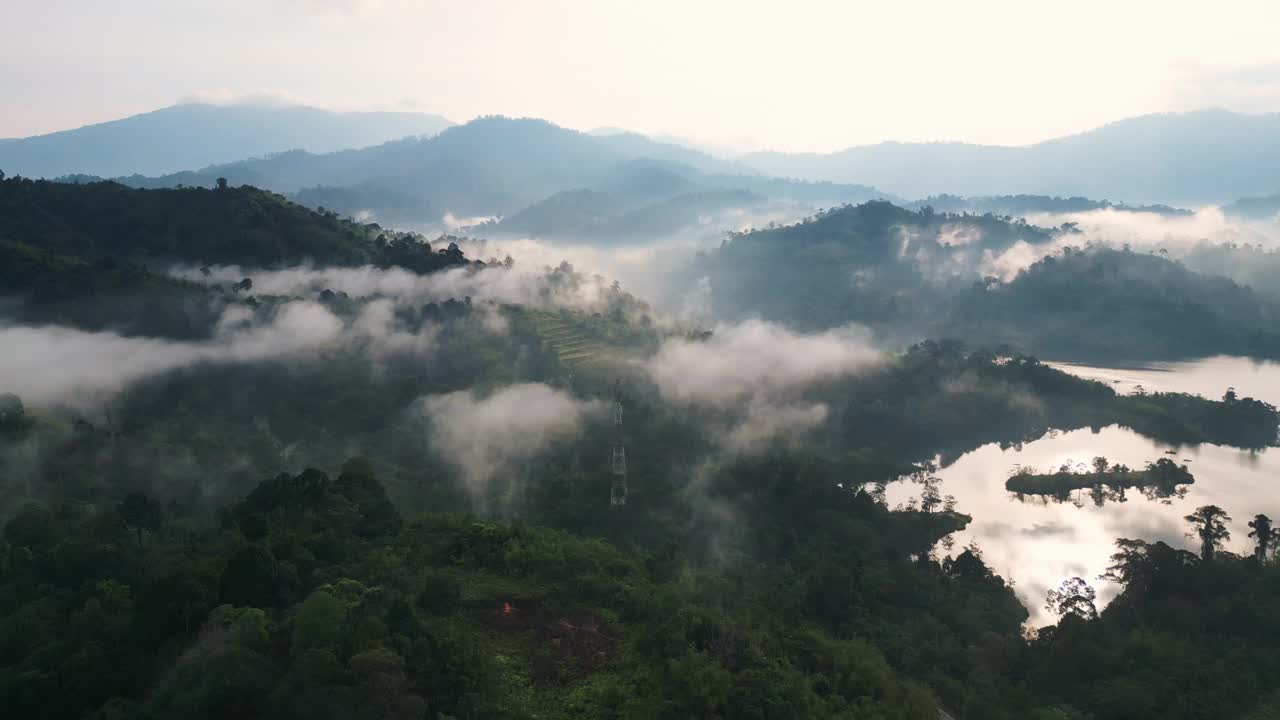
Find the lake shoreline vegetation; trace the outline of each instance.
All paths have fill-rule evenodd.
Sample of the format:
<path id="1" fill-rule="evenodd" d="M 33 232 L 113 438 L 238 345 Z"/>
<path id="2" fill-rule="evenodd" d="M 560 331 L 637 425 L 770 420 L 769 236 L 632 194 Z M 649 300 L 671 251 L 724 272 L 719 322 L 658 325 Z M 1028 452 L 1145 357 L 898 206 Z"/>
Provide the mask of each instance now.
<path id="1" fill-rule="evenodd" d="M 18 318 L 89 332 L 185 341 L 226 336 L 222 316 L 260 322 L 298 301 L 321 308 L 356 339 L 290 356 L 187 363 L 123 385 L 99 407 L 35 402 L 19 393 L 0 395 L 0 706 L 15 716 L 100 720 L 184 718 L 428 718 L 438 720 L 597 718 L 937 718 L 940 707 L 961 720 L 1269 717 L 1278 711 L 1280 536 L 1261 513 L 1250 522 L 1257 551 L 1245 558 L 1226 551 L 1228 509 L 1205 505 L 1185 517 L 1200 553 L 1122 537 L 1106 576 L 1120 591 L 1101 611 L 1088 580 L 1073 577 L 1046 597 L 1058 623 L 1033 630 L 1015 588 L 986 563 L 978 545 L 955 550 L 943 541 L 979 519 L 942 494 L 929 470 L 990 442 L 1013 447 L 1057 430 L 1122 425 L 1162 443 L 1276 447 L 1277 408 L 1230 391 L 1219 400 L 1172 393 L 1120 395 L 1104 383 L 1072 376 L 980 333 L 961 340 L 924 340 L 791 392 L 784 417 L 823 417 L 804 436 L 761 440 L 749 433 L 766 396 L 681 404 L 641 370 L 674 337 L 684 350 L 704 348 L 722 332 L 658 326 L 648 305 L 617 285 L 604 287 L 597 306 L 552 309 L 464 295 L 388 306 L 383 298 L 308 288 L 303 295 L 266 295 L 250 274 L 238 283 L 174 280 L 163 267 L 224 263 L 265 270 L 298 266 L 403 269 L 418 277 L 510 278 L 511 265 L 467 259 L 457 238 L 433 241 L 307 209 L 255 188 L 135 190 L 108 183 L 63 186 L 11 177 L 0 183 L 0 249 L 39 273 L 0 272 L 5 291 L 24 298 Z M 532 430 L 499 424 L 500 443 L 484 445 L 486 430 L 437 409 L 476 406 L 526 386 L 544 387 L 582 414 L 582 423 L 506 463 L 502 443 L 529 443 Z M 938 231 L 958 218 L 872 203 L 826 213 L 799 232 L 827 253 L 842 234 L 911 222 Z M 919 311 L 867 277 L 856 319 L 831 297 L 808 330 Z M 625 392 L 629 504 L 606 507 L 615 429 L 604 408 Z M 1103 464 L 1089 486 L 1191 480 L 1165 458 L 1140 471 Z M 539 299 L 554 298 L 593 281 L 565 263 L 538 276 Z M 995 247 L 1028 234 L 1047 242 L 1054 232 L 980 215 Z M 921 499 L 897 510 L 885 506 L 883 485 L 906 476 L 919 480 Z M 759 288 L 761 302 L 815 257 L 803 256 Z M 719 259 L 775 251 L 734 239 Z M 1018 481 L 1061 488 L 1087 478 L 1056 474 Z M 440 431 L 451 431 L 470 454 L 448 455 Z M 919 249 L 948 256 L 952 249 L 929 237 Z M 368 332 L 371 316 L 392 329 L 382 338 Z M 890 246 L 871 243 L 855 251 L 877 258 Z M 918 266 L 896 268 L 925 289 Z"/>
<path id="2" fill-rule="evenodd" d="M 1122 464 L 1112 464 L 1104 457 L 1097 457 L 1087 466 L 1078 466 L 1068 461 L 1054 472 L 1038 473 L 1028 468 L 1018 468 L 1004 484 L 1007 490 L 1019 497 L 1027 495 L 1050 496 L 1059 501 L 1068 500 L 1074 491 L 1089 490 L 1096 503 L 1101 504 L 1100 498 L 1111 497 L 1123 501 L 1125 489 L 1139 489 L 1146 497 L 1163 499 L 1185 496 L 1186 486 L 1195 482 L 1195 478 L 1185 464 L 1180 465 L 1168 458 L 1160 458 L 1147 464 L 1144 469 L 1134 470 Z"/>

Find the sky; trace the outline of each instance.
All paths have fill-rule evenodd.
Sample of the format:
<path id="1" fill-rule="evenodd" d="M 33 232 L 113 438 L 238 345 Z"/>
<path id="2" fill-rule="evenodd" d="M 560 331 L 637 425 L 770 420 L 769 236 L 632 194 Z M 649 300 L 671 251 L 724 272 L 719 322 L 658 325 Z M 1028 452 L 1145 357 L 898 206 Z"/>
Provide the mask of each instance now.
<path id="1" fill-rule="evenodd" d="M 825 151 L 888 140 L 1027 144 L 1145 113 L 1215 107 L 1247 112 L 1280 112 L 1280 4 L 1273 0 L 1048 2 L 1038 0 L 884 1 L 556 0 L 464 0 L 0 0 L 0 98 L 0 137 L 28 136 L 121 117 L 183 101 L 298 102 L 339 110 L 422 110 L 462 121 L 484 114 L 542 117 L 576 129 L 615 126 L 745 150 Z"/>

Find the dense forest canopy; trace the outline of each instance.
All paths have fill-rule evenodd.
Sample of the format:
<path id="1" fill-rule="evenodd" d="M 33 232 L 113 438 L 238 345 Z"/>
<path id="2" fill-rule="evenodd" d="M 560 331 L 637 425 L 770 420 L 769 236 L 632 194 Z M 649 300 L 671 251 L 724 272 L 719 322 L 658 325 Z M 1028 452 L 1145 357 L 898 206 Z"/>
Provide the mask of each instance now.
<path id="1" fill-rule="evenodd" d="M 1091 578 L 1070 578 L 1046 599 L 1058 623 L 1029 629 L 1026 599 L 984 561 L 981 547 L 955 548 L 950 539 L 975 519 L 937 486 L 937 465 L 991 443 L 1012 447 L 1058 430 L 1119 425 L 1161 442 L 1264 450 L 1276 446 L 1277 408 L 1230 392 L 1219 399 L 1172 393 L 1125 394 L 1045 365 L 1034 354 L 1273 352 L 1273 307 L 1251 290 L 1156 255 L 1098 247 L 1057 250 L 1075 228 L 1040 228 L 1005 216 L 912 211 L 882 201 L 835 208 L 797 224 L 735 234 L 681 271 L 708 280 L 721 321 L 712 329 L 675 322 L 618 284 L 565 263 L 540 267 L 517 258 L 468 259 L 466 238 L 428 238 L 305 208 L 253 186 L 143 190 L 108 182 L 73 184 L 10 178 L 0 182 L 0 280 L 6 301 L 0 344 L 0 707 L 39 717 L 768 718 L 1040 718 L 1223 717 L 1276 712 L 1278 540 L 1265 515 L 1252 520 L 1258 551 L 1245 558 L 1226 551 L 1226 517 L 1252 508 L 1203 506 L 1186 516 L 1199 554 L 1142 538 L 1120 538 L 1108 579 L 1120 592 L 1102 609 Z M 598 189 L 542 218 L 554 230 L 574 216 L 609 235 L 628 223 L 628 208 L 685 202 L 690 177 L 644 163 L 610 175 L 602 163 Z M 610 511 L 608 493 L 618 438 L 625 443 L 629 502 Z M 1049 256 L 1002 279 L 987 266 L 1015 248 Z M 894 481 L 920 488 L 909 509 L 887 508 L 884 489 Z M 1187 478 L 1158 461 L 1145 470 L 1177 487 Z M 1137 480 L 1106 465 L 1113 485 Z"/>

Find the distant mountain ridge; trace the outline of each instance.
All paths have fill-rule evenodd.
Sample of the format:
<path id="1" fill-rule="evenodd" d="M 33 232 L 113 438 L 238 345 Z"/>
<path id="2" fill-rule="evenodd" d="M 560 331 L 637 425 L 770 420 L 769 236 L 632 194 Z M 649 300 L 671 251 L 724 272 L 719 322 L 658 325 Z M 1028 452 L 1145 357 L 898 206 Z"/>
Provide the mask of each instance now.
<path id="1" fill-rule="evenodd" d="M 321 153 L 375 145 L 412 135 L 433 135 L 454 124 L 440 115 L 400 112 L 362 112 L 340 113 L 306 106 L 266 107 L 190 103 L 177 105 L 116 120 L 37 136 L 0 141 L 0 169 L 10 175 L 52 178 L 76 173 L 106 177 L 132 175 L 160 175 L 297 149 Z"/>
<path id="2" fill-rule="evenodd" d="M 407 181 L 441 181 L 446 174 L 458 190 L 477 180 L 501 180 L 511 193 L 521 193 L 521 186 L 562 182 L 579 183 L 600 179 L 620 162 L 640 157 L 717 172 L 744 172 L 742 165 L 677 146 L 660 143 L 630 132 L 598 137 L 561 127 L 542 119 L 489 116 L 451 127 L 432 137 L 402 137 L 376 146 L 325 153 L 293 151 L 258 157 L 153 177 L 130 177 L 129 183 L 149 187 L 169 186 L 178 182 L 204 185 L 217 176 L 224 176 L 234 183 L 251 181 L 279 192 L 294 192 L 305 187 L 357 185 L 371 183 L 390 185 Z"/>
<path id="3" fill-rule="evenodd" d="M 906 208 L 914 210 L 930 207 L 937 211 L 955 213 L 965 212 L 1023 217 L 1038 214 L 1080 213 L 1099 210 L 1113 210 L 1126 212 L 1155 214 L 1170 217 L 1189 217 L 1195 213 L 1190 210 L 1162 205 L 1129 205 L 1080 197 L 1064 197 L 1036 195 L 1016 195 L 973 197 L 963 197 L 951 195 L 938 195 L 903 204 Z"/>
<path id="4" fill-rule="evenodd" d="M 1266 196 L 1241 198 L 1223 208 L 1224 212 L 1229 216 L 1239 218 L 1255 220 L 1263 220 L 1280 217 L 1280 191 Z"/>
<path id="5" fill-rule="evenodd" d="M 639 159 L 621 165 L 597 186 L 561 191 L 507 216 L 473 228 L 473 232 L 486 235 L 523 235 L 600 243 L 646 241 L 679 233 L 717 236 L 725 230 L 766 221 L 801 217 L 819 208 L 891 197 L 873 188 L 859 185 L 803 182 L 749 175 L 728 175 L 699 172 L 692 168 Z"/>
<path id="6" fill-rule="evenodd" d="M 1118 121 L 1089 131 L 1020 147 L 980 145 L 961 143 L 887 143 L 856 147 L 829 154 L 760 152 L 740 156 L 740 160 L 761 172 L 771 175 L 837 182 L 860 182 L 906 197 L 952 194 L 975 196 L 1026 194 L 1090 197 L 1128 203 L 1191 205 L 1229 202 L 1239 197 L 1273 194 L 1280 186 L 1280 114 L 1248 115 L 1216 109 L 1181 113 L 1153 114 Z"/>
<path id="7" fill-rule="evenodd" d="M 352 214 L 367 210 L 379 219 L 401 223 L 422 222 L 449 214 L 460 217 L 482 217 L 511 215 L 562 192 L 603 188 L 632 200 L 647 193 L 650 200 L 676 195 L 681 189 L 749 191 L 774 197 L 788 194 L 809 203 L 837 204 L 887 196 L 866 186 L 792 182 L 752 175 L 741 164 L 632 133 L 616 133 L 600 136 L 568 129 L 540 119 L 489 116 L 456 126 L 428 138 L 407 138 L 368 148 L 319 154 L 296 151 L 157 177 L 130 176 L 120 180 L 135 187 L 212 186 L 218 177 L 225 177 L 232 185 L 248 184 L 291 195 L 299 202 Z M 593 214 L 603 209 L 587 208 Z"/>
<path id="8" fill-rule="evenodd" d="M 124 177 L 137 186 L 210 185 L 218 175 L 292 194 L 304 188 L 346 188 L 363 198 L 384 194 L 437 195 L 439 175 L 453 173 L 460 184 L 507 185 L 507 199 L 492 201 L 502 190 L 489 186 L 487 205 L 503 205 L 509 213 L 562 191 L 593 187 L 605 166 L 642 156 L 722 176 L 771 178 L 872 186 L 888 198 L 921 198 L 944 195 L 975 197 L 1030 195 L 1095 198 L 1117 204 L 1194 206 L 1276 194 L 1280 181 L 1280 114 L 1248 115 L 1216 110 L 1147 115 L 1118 121 L 1089 131 L 1020 147 L 955 143 L 883 143 L 826 154 L 762 151 L 730 158 L 672 138 L 646 136 L 619 128 L 602 128 L 582 134 L 541 120 L 485 117 L 457 127 L 441 116 L 418 113 L 338 113 L 307 107 L 261 107 L 184 104 L 81 128 L 20 139 L 0 139 L 0 171 L 32 177 L 90 176 Z M 451 126 L 458 132 L 435 144 L 429 140 Z M 557 161 L 564 166 L 558 178 L 550 165 Z"/>

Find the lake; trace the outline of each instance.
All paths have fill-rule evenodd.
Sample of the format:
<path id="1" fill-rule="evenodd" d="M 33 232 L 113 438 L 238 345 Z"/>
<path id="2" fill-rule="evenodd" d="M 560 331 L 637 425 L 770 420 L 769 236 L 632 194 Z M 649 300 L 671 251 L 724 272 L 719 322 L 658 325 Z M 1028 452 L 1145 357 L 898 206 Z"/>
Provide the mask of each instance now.
<path id="1" fill-rule="evenodd" d="M 1089 429 L 1051 433 L 1040 439 L 1008 450 L 991 443 L 968 453 L 938 471 L 942 493 L 957 498 L 957 510 L 974 517 L 968 529 L 954 536 L 953 555 L 975 539 L 988 565 L 1012 583 L 1031 614 L 1034 627 L 1053 621 L 1043 610 L 1045 592 L 1071 576 L 1084 577 L 1098 592 L 1100 607 L 1118 592 L 1118 587 L 1097 578 L 1108 565 L 1116 537 L 1140 539 L 1198 551 L 1198 542 L 1187 537 L 1184 516 L 1200 505 L 1216 504 L 1231 514 L 1229 550 L 1242 554 L 1253 552 L 1247 522 L 1260 512 L 1280 521 L 1280 447 L 1254 452 L 1212 445 L 1178 447 L 1156 442 L 1116 425 L 1094 432 Z M 1136 468 L 1164 456 L 1188 465 L 1196 480 L 1183 498 L 1149 499 L 1136 489 L 1126 492 L 1126 502 L 1107 501 L 1096 507 L 1086 491 L 1073 494 L 1074 504 L 1029 496 L 1022 502 L 1004 489 L 1004 482 L 1019 464 L 1044 472 L 1068 462 L 1085 463 L 1100 455 Z M 1215 357 L 1194 361 L 1151 364 L 1139 367 L 1107 368 L 1061 363 L 1050 363 L 1067 372 L 1108 383 L 1123 394 L 1135 390 L 1189 392 L 1217 399 L 1231 386 L 1242 397 L 1254 397 L 1280 406 L 1280 364 L 1228 357 Z M 907 482 L 892 483 L 887 494 L 891 506 L 920 494 L 921 486 Z"/>

